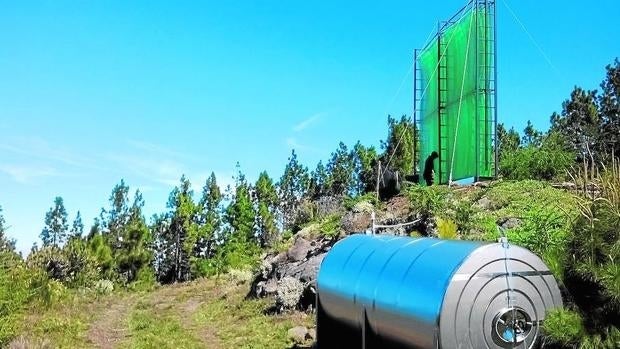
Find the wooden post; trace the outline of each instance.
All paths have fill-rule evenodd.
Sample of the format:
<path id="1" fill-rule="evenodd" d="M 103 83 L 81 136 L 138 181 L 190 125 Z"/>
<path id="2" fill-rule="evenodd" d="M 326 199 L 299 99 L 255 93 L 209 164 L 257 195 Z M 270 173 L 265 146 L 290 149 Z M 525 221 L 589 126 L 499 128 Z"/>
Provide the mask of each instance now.
<path id="1" fill-rule="evenodd" d="M 377 173 L 378 173 L 376 184 L 376 198 L 378 202 L 380 196 L 379 195 L 380 186 L 381 172 L 382 170 L 381 165 L 381 161 L 378 161 L 378 169 Z"/>

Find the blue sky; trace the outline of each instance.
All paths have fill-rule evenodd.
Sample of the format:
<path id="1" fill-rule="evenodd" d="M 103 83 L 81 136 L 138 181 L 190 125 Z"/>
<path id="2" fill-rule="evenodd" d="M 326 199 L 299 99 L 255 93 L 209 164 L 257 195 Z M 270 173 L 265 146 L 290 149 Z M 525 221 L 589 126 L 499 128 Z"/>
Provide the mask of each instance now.
<path id="1" fill-rule="evenodd" d="M 250 179 L 255 179 L 262 169 L 279 178 L 292 147 L 297 150 L 300 160 L 310 166 L 327 157 L 341 139 L 350 146 L 358 140 L 376 146 L 386 133 L 386 115 L 411 115 L 411 67 L 412 49 L 422 46 L 439 19 L 445 19 L 466 2 L 462 0 L 426 1 L 72 1 L 0 1 L 0 200 L 12 237 L 17 238 L 19 250 L 28 251 L 42 229 L 44 216 L 56 195 L 63 196 L 71 221 L 79 208 L 87 226 L 105 205 L 112 188 L 123 177 L 132 189 L 143 190 L 147 215 L 164 210 L 168 193 L 184 172 L 198 189 L 212 170 L 224 184 L 230 183 L 237 160 Z M 620 4 L 617 0 L 598 0 L 595 5 L 580 1 L 498 0 L 499 120 L 521 130 L 529 118 L 539 128 L 547 128 L 549 115 L 558 110 L 574 85 L 597 89 L 606 66 L 620 53 L 620 26 L 616 25 Z M 527 29 L 528 35 L 508 10 L 506 2 Z"/>

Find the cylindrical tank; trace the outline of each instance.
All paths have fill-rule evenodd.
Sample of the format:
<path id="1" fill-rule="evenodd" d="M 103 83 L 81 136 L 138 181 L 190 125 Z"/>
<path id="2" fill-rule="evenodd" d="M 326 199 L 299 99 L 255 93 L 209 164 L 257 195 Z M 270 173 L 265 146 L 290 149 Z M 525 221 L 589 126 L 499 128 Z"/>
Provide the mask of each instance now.
<path id="1" fill-rule="evenodd" d="M 353 235 L 338 242 L 322 261 L 317 280 L 317 345 L 319 349 L 338 348 L 445 348 L 532 348 L 539 334 L 541 322 L 548 310 L 562 305 L 561 295 L 555 279 L 541 259 L 526 249 L 514 245 L 420 238 L 361 235 Z"/>

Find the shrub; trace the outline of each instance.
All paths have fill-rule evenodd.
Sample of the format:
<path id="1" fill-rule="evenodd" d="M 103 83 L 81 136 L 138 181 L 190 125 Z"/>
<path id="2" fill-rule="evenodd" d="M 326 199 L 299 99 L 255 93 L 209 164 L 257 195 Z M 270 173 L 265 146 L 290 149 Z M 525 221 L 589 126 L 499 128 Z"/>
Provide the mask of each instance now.
<path id="1" fill-rule="evenodd" d="M 357 204 L 362 202 L 366 202 L 370 203 L 373 207 L 378 207 L 382 204 L 380 200 L 378 200 L 376 195 L 373 191 L 372 193 L 368 193 L 352 197 L 345 197 L 343 204 L 346 210 L 352 210 L 355 206 Z"/>
<path id="2" fill-rule="evenodd" d="M 515 151 L 504 154 L 500 162 L 500 173 L 504 178 L 514 180 L 536 179 L 541 180 L 551 180 L 563 178 L 574 163 L 575 157 L 573 153 L 562 150 L 543 147 L 539 148 L 530 145 L 529 147 L 521 148 Z"/>
<path id="3" fill-rule="evenodd" d="M 566 346 L 577 344 L 586 333 L 581 316 L 575 311 L 559 308 L 561 309 L 554 309 L 548 313 L 543 324 L 543 330 L 546 336 L 553 342 Z"/>
<path id="4" fill-rule="evenodd" d="M 567 243 L 571 234 L 570 229 L 572 225 L 561 212 L 552 206 L 544 207 L 534 206 L 521 217 L 522 221 L 521 225 L 514 229 L 506 232 L 510 242 L 527 248 L 542 258 L 556 276 L 562 278 L 562 260 Z"/>
<path id="5" fill-rule="evenodd" d="M 436 218 L 437 223 L 438 237 L 442 239 L 456 239 L 458 235 L 457 231 L 458 231 L 457 225 L 452 220 L 448 219 Z"/>
<path id="6" fill-rule="evenodd" d="M 128 288 L 133 291 L 139 291 L 137 292 L 148 291 L 153 290 L 157 284 L 155 273 L 151 267 L 144 267 L 139 269 L 136 275 L 135 280 L 128 285 Z"/>
<path id="7" fill-rule="evenodd" d="M 34 295 L 30 288 L 30 273 L 21 259 L 14 253 L 5 251 L 0 253 L 0 347 L 4 347 L 15 335 L 19 318 L 18 315 L 21 310 Z"/>
<path id="8" fill-rule="evenodd" d="M 408 188 L 406 194 L 414 210 L 415 210 L 420 214 L 426 216 L 431 216 L 437 214 L 441 214 L 447 206 L 448 202 L 449 190 L 443 186 L 420 186 L 414 185 L 409 187 Z"/>
<path id="9" fill-rule="evenodd" d="M 262 251 L 259 246 L 253 243 L 249 242 L 238 241 L 232 238 L 230 241 L 218 247 L 214 257 L 207 259 L 201 259 L 194 262 L 196 271 L 195 275 L 203 277 L 208 276 L 218 276 L 235 269 L 240 270 L 252 269 L 259 265 L 260 261 L 260 255 Z"/>
<path id="10" fill-rule="evenodd" d="M 97 294 L 102 295 L 106 295 L 112 293 L 114 289 L 114 285 L 112 281 L 108 280 L 100 280 L 98 281 L 97 281 L 94 287 Z"/>
<path id="11" fill-rule="evenodd" d="M 69 282 L 69 278 L 70 264 L 68 260 L 61 249 L 55 246 L 47 246 L 29 255 L 26 261 L 29 268 L 45 272 L 49 278 L 57 280 L 61 282 Z"/>
<path id="12" fill-rule="evenodd" d="M 88 247 L 86 242 L 80 239 L 71 239 L 64 248 L 62 252 L 68 262 L 67 277 L 64 281 L 67 286 L 72 288 L 83 287 L 90 287 L 101 277 L 96 259 Z"/>
<path id="13" fill-rule="evenodd" d="M 581 348 L 618 348 L 620 343 L 620 274 L 618 263 L 620 256 L 620 166 L 613 164 L 610 169 L 594 179 L 599 190 L 599 196 L 591 201 L 584 198 L 580 205 L 581 215 L 574 225 L 573 233 L 569 237 L 565 259 L 563 277 L 570 304 L 578 311 L 556 315 L 549 327 L 548 334 L 552 341 Z M 561 327 L 574 328 L 567 336 L 559 332 Z M 582 323 L 583 330 L 576 330 L 578 323 Z"/>
<path id="14" fill-rule="evenodd" d="M 319 230 L 322 235 L 329 238 L 333 238 L 339 236 L 342 231 L 341 226 L 341 216 L 334 214 L 329 216 L 328 216 L 321 221 Z"/>

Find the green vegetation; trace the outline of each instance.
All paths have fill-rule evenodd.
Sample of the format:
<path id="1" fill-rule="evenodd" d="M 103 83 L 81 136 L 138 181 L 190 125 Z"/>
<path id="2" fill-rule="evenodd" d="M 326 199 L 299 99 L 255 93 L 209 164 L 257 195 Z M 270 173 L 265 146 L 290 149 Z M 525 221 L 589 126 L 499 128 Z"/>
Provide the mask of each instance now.
<path id="1" fill-rule="evenodd" d="M 608 66 L 601 94 L 576 88 L 557 114 L 552 115 L 550 131 L 537 131 L 529 121 L 523 136 L 500 125 L 498 132 L 501 179 L 485 186 L 456 187 L 405 185 L 400 198 L 387 204 L 379 201 L 376 191 L 379 165 L 407 175 L 415 162 L 411 150 L 417 141 L 415 128 L 407 118 L 388 118 L 388 137 L 381 145 L 382 152 L 358 143 L 351 149 L 341 142 L 326 163 L 320 162 L 312 172 L 300 163 L 293 151 L 278 182 L 263 171 L 254 184 L 248 181 L 239 167 L 232 186 L 222 191 L 213 173 L 196 196 L 188 178 L 183 176 L 170 193 L 165 211 L 147 220 L 143 215 L 144 200 L 139 190 L 132 193 L 123 180 L 112 189 L 108 204 L 84 235 L 84 224 L 78 211 L 71 225 L 63 198 L 56 197 L 44 218 L 40 249 L 36 244 L 25 259 L 15 252 L 15 242 L 7 237 L 8 226 L 0 208 L 0 347 L 13 342 L 26 347 L 91 347 L 103 342 L 126 348 L 176 347 L 242 348 L 283 348 L 291 345 L 285 331 L 297 324 L 312 324 L 312 317 L 302 314 L 265 316 L 268 300 L 245 300 L 249 285 L 247 274 L 259 265 L 264 252 L 285 251 L 300 233 L 307 238 L 339 238 L 343 232 L 343 221 L 357 213 L 391 211 L 395 202 L 403 206 L 404 215 L 414 215 L 422 220 L 411 236 L 434 236 L 442 238 L 496 241 L 504 232 L 511 243 L 522 245 L 540 256 L 556 276 L 566 296 L 566 308 L 552 312 L 544 326 L 547 344 L 562 348 L 617 348 L 620 340 L 620 254 L 620 168 L 616 158 L 620 153 L 620 61 Z M 557 189 L 548 181 L 569 181 L 565 189 Z"/>

